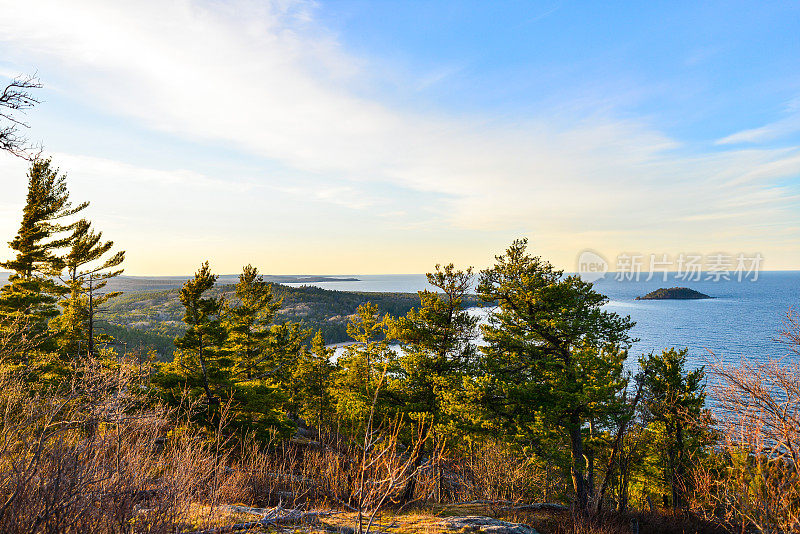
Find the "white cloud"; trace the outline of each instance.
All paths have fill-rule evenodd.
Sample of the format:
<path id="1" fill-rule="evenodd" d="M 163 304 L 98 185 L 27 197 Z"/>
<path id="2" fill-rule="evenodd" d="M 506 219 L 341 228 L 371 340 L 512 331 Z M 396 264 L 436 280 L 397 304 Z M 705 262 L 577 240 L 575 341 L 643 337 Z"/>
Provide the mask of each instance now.
<path id="1" fill-rule="evenodd" d="M 141 1 L 126 3 L 36 1 L 21 9 L 2 8 L 0 40 L 14 57 L 45 62 L 65 78 L 57 82 L 75 98 L 111 113 L 135 119 L 146 127 L 189 139 L 245 151 L 278 163 L 303 178 L 296 183 L 271 182 L 268 189 L 364 211 L 387 213 L 405 211 L 397 200 L 366 189 L 380 183 L 431 195 L 454 231 L 532 232 L 564 240 L 602 230 L 618 242 L 628 235 L 643 239 L 658 233 L 680 240 L 688 231 L 712 233 L 732 224 L 748 225 L 755 219 L 785 223 L 786 215 L 775 208 L 796 200 L 776 183 L 800 173 L 799 150 L 725 150 L 698 155 L 642 120 L 620 120 L 607 110 L 585 118 L 559 114 L 517 118 L 513 121 L 425 114 L 390 107 L 369 91 L 370 65 L 344 51 L 334 36 L 315 21 L 313 4 L 294 1 L 210 3 L 185 1 Z M 206 203 L 218 202 L 216 191 L 227 188 L 258 193 L 266 178 L 237 182 L 187 171 L 138 170 L 136 166 L 95 158 L 64 156 L 63 161 L 92 175 L 121 176 L 157 183 L 177 181 L 192 189 L 207 190 Z M 721 145 L 767 140 L 800 125 L 795 116 L 771 125 L 734 134 L 717 142 Z M 408 81 L 411 88 L 442 80 L 449 71 L 443 66 L 440 77 Z"/>
<path id="2" fill-rule="evenodd" d="M 777 139 L 800 131 L 800 113 L 797 109 L 799 99 L 795 99 L 787 105 L 788 116 L 784 118 L 761 127 L 740 131 L 715 141 L 717 145 L 726 145 L 748 143 L 760 143 Z"/>

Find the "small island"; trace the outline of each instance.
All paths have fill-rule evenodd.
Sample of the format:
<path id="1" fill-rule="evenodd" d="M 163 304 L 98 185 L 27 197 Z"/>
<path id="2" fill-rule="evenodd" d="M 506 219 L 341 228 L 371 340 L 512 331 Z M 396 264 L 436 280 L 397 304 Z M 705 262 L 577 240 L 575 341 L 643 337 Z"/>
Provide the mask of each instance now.
<path id="1" fill-rule="evenodd" d="M 646 295 L 637 297 L 635 300 L 682 300 L 705 299 L 711 299 L 712 297 L 689 288 L 683 287 L 675 287 L 673 288 L 660 288 Z"/>

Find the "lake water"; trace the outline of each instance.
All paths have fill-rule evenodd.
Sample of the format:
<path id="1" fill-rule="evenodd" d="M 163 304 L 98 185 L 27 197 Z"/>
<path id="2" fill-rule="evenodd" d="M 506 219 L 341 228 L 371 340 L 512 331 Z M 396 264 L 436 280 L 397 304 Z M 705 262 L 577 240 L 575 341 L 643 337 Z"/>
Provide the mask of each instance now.
<path id="1" fill-rule="evenodd" d="M 670 274 L 666 283 L 658 273 L 651 281 L 639 280 L 616 281 L 614 273 L 609 273 L 595 283 L 595 289 L 609 297 L 608 310 L 631 317 L 636 323 L 631 334 L 640 340 L 632 346 L 630 363 L 640 355 L 668 347 L 689 348 L 691 366 L 701 365 L 713 356 L 734 364 L 744 358 L 757 361 L 767 358 L 795 358 L 786 346 L 778 340 L 787 311 L 793 308 L 800 313 L 800 271 L 760 272 L 757 280 L 684 281 Z M 326 289 L 351 291 L 390 292 L 414 292 L 428 287 L 425 275 L 346 275 L 360 278 L 359 282 L 328 282 L 311 284 Z M 715 298 L 706 300 L 684 300 L 636 301 L 635 297 L 645 295 L 659 287 L 691 287 Z"/>

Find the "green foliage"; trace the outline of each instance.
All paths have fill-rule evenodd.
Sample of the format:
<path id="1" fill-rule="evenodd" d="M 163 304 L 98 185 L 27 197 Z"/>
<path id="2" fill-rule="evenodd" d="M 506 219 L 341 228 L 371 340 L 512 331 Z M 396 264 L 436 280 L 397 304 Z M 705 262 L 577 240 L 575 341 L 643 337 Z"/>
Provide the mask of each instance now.
<path id="1" fill-rule="evenodd" d="M 265 283 L 255 267 L 247 265 L 240 276 L 240 280 L 235 289 L 235 302 L 225 307 L 224 325 L 227 333 L 225 348 L 231 357 L 233 366 L 231 373 L 233 378 L 243 377 L 249 380 L 273 372 L 277 364 L 272 357 L 274 353 L 269 346 L 274 334 L 270 327 L 281 304 L 281 300 L 274 297 L 271 284 Z"/>
<path id="2" fill-rule="evenodd" d="M 225 338 L 225 331 L 222 325 L 221 311 L 223 304 L 220 298 L 204 296 L 214 285 L 217 277 L 211 273 L 208 262 L 204 262 L 193 278 L 185 283 L 179 294 L 179 298 L 185 309 L 184 318 L 187 328 L 185 334 L 175 340 L 176 354 L 173 362 L 164 366 L 158 382 L 167 393 L 167 398 L 176 405 L 181 399 L 184 389 L 188 388 L 191 397 L 205 395 L 208 417 L 206 423 L 211 424 L 220 406 L 219 388 L 225 377 L 224 370 L 228 363 L 222 355 L 222 344 Z"/>
<path id="3" fill-rule="evenodd" d="M 332 380 L 336 367 L 332 360 L 334 349 L 326 347 L 322 334 L 318 331 L 312 339 L 310 350 L 302 350 L 294 367 L 294 379 L 298 387 L 296 391 L 293 404 L 298 415 L 306 421 L 319 429 L 332 427 L 334 422 L 333 417 L 334 413 L 333 396 L 335 389 Z"/>
<path id="4" fill-rule="evenodd" d="M 687 418 L 697 418 L 705 405 L 705 373 L 704 366 L 687 372 L 686 365 L 688 349 L 677 350 L 671 347 L 658 354 L 653 353 L 640 359 L 640 366 L 648 371 L 645 380 L 646 388 L 645 405 L 651 418 L 662 422 L 675 428 L 680 420 Z"/>
<path id="5" fill-rule="evenodd" d="M 397 356 L 389 347 L 389 337 L 390 317 L 386 315 L 381 316 L 378 306 L 369 302 L 359 306 L 354 317 L 348 325 L 348 333 L 355 342 L 347 347 L 338 361 L 339 368 L 336 379 L 337 388 L 336 395 L 337 411 L 349 431 L 356 433 L 366 420 L 378 392 L 376 410 L 378 419 L 387 414 L 388 400 L 386 388 L 379 389 L 384 383 L 387 373 L 390 377 L 395 371 Z"/>
<path id="6" fill-rule="evenodd" d="M 620 392 L 625 385 L 621 371 L 631 339 L 628 334 L 633 322 L 601 309 L 607 298 L 593 290 L 592 285 L 575 276 L 566 276 L 546 261 L 526 254 L 527 240 L 517 240 L 509 247 L 505 254 L 497 257 L 495 266 L 481 272 L 478 290 L 484 300 L 497 302 L 498 307 L 482 330 L 487 345 L 482 348 L 486 391 L 482 398 L 484 405 L 509 428 L 532 441 L 539 435 L 549 437 L 549 430 L 560 429 L 571 450 L 573 483 L 579 508 L 585 509 L 588 505 L 587 468 L 585 457 L 585 423 L 605 417 L 614 410 Z"/>
<path id="7" fill-rule="evenodd" d="M 687 349 L 677 350 L 671 347 L 658 354 L 652 353 L 640 359 L 641 368 L 646 369 L 644 405 L 646 412 L 645 417 L 650 423 L 649 427 L 653 432 L 653 443 L 657 443 L 654 455 L 662 466 L 664 486 L 670 490 L 673 509 L 682 506 L 684 499 L 684 491 L 688 483 L 686 475 L 688 455 L 701 449 L 707 436 L 703 427 L 696 424 L 701 418 L 705 402 L 704 367 L 687 372 L 686 365 Z"/>
<path id="8" fill-rule="evenodd" d="M 15 316 L 24 315 L 29 337 L 35 337 L 41 340 L 43 349 L 52 347 L 44 342 L 52 337 L 47 335 L 48 321 L 57 316 L 58 311 L 55 305 L 59 297 L 67 292 L 66 288 L 56 283 L 54 277 L 58 276 L 64 266 L 64 260 L 59 254 L 59 250 L 69 245 L 74 224 L 67 224 L 64 220 L 85 208 L 89 203 L 83 203 L 73 207 L 69 200 L 65 175 L 59 175 L 59 170 L 51 167 L 51 159 L 38 159 L 33 162 L 28 172 L 28 191 L 21 223 L 17 234 L 8 246 L 17 253 L 14 259 L 0 263 L 0 267 L 13 271 L 8 283 L 0 289 L 0 316 L 5 318 L 3 322 L 13 322 Z"/>
<path id="9" fill-rule="evenodd" d="M 185 334 L 174 341 L 177 348 L 174 361 L 162 365 L 155 381 L 165 398 L 172 404 L 183 402 L 182 396 L 187 392 L 191 398 L 204 397 L 206 411 L 198 414 L 198 422 L 209 427 L 216 425 L 223 409 L 228 410 L 233 429 L 243 434 L 254 434 L 258 439 L 267 440 L 274 429 L 285 434 L 292 426 L 280 409 L 292 398 L 285 382 L 292 383 L 291 375 L 284 363 L 301 350 L 307 334 L 297 325 L 272 325 L 271 321 L 280 302 L 273 299 L 269 285 L 265 284 L 253 267 L 245 267 L 236 290 L 236 300 L 230 304 L 221 296 L 209 295 L 217 280 L 206 261 L 192 279 L 186 282 L 180 292 L 180 299 L 185 309 L 184 320 L 187 326 Z"/>
<path id="10" fill-rule="evenodd" d="M 446 413 L 458 410 L 458 406 L 447 406 L 448 402 L 457 397 L 456 392 L 475 363 L 475 347 L 472 343 L 477 336 L 477 317 L 464 310 L 464 300 L 471 288 L 473 278 L 471 268 L 465 271 L 457 270 L 450 264 L 443 267 L 437 264 L 435 272 L 427 275 L 428 282 L 440 291 L 419 291 L 420 308 L 411 309 L 406 315 L 391 322 L 391 336 L 400 342 L 403 350 L 398 360 L 398 373 L 392 378 L 393 388 L 403 400 L 401 410 L 413 419 L 424 420 L 433 427 L 446 424 Z"/>
<path id="11" fill-rule="evenodd" d="M 71 239 L 71 248 L 64 258 L 64 265 L 66 269 L 66 284 L 69 289 L 69 298 L 61 304 L 65 311 L 56 319 L 56 326 L 60 333 L 59 340 L 62 350 L 69 354 L 77 354 L 82 346 L 90 356 L 94 355 L 96 336 L 94 329 L 95 323 L 95 311 L 111 299 L 119 295 L 119 292 L 102 292 L 110 279 L 118 276 L 124 271 L 118 268 L 124 260 L 125 253 L 121 251 L 103 259 L 113 246 L 113 241 L 102 241 L 102 232 L 95 233 L 89 221 L 82 219 L 75 224 Z"/>

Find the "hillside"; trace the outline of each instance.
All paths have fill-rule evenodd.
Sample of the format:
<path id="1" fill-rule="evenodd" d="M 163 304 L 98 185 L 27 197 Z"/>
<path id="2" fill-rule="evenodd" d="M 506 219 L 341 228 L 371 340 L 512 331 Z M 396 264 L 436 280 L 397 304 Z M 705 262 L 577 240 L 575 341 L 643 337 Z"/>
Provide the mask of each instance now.
<path id="1" fill-rule="evenodd" d="M 311 286 L 291 287 L 273 283 L 274 293 L 284 299 L 276 322 L 300 321 L 315 330 L 321 330 L 326 343 L 336 343 L 348 341 L 346 326 L 351 316 L 362 303 L 371 302 L 377 305 L 381 312 L 396 316 L 406 314 L 411 308 L 419 305 L 419 296 L 414 293 L 349 292 L 323 289 Z M 152 346 L 156 348 L 163 358 L 168 358 L 172 351 L 172 341 L 184 331 L 185 327 L 182 321 L 184 310 L 178 298 L 179 287 L 164 290 L 136 291 L 125 294 L 109 302 L 99 314 L 100 328 L 122 343 L 127 343 L 127 348 Z M 213 289 L 214 294 L 233 298 L 234 286 L 230 284 Z M 480 306 L 481 302 L 477 296 L 471 296 L 464 305 L 468 307 Z"/>

